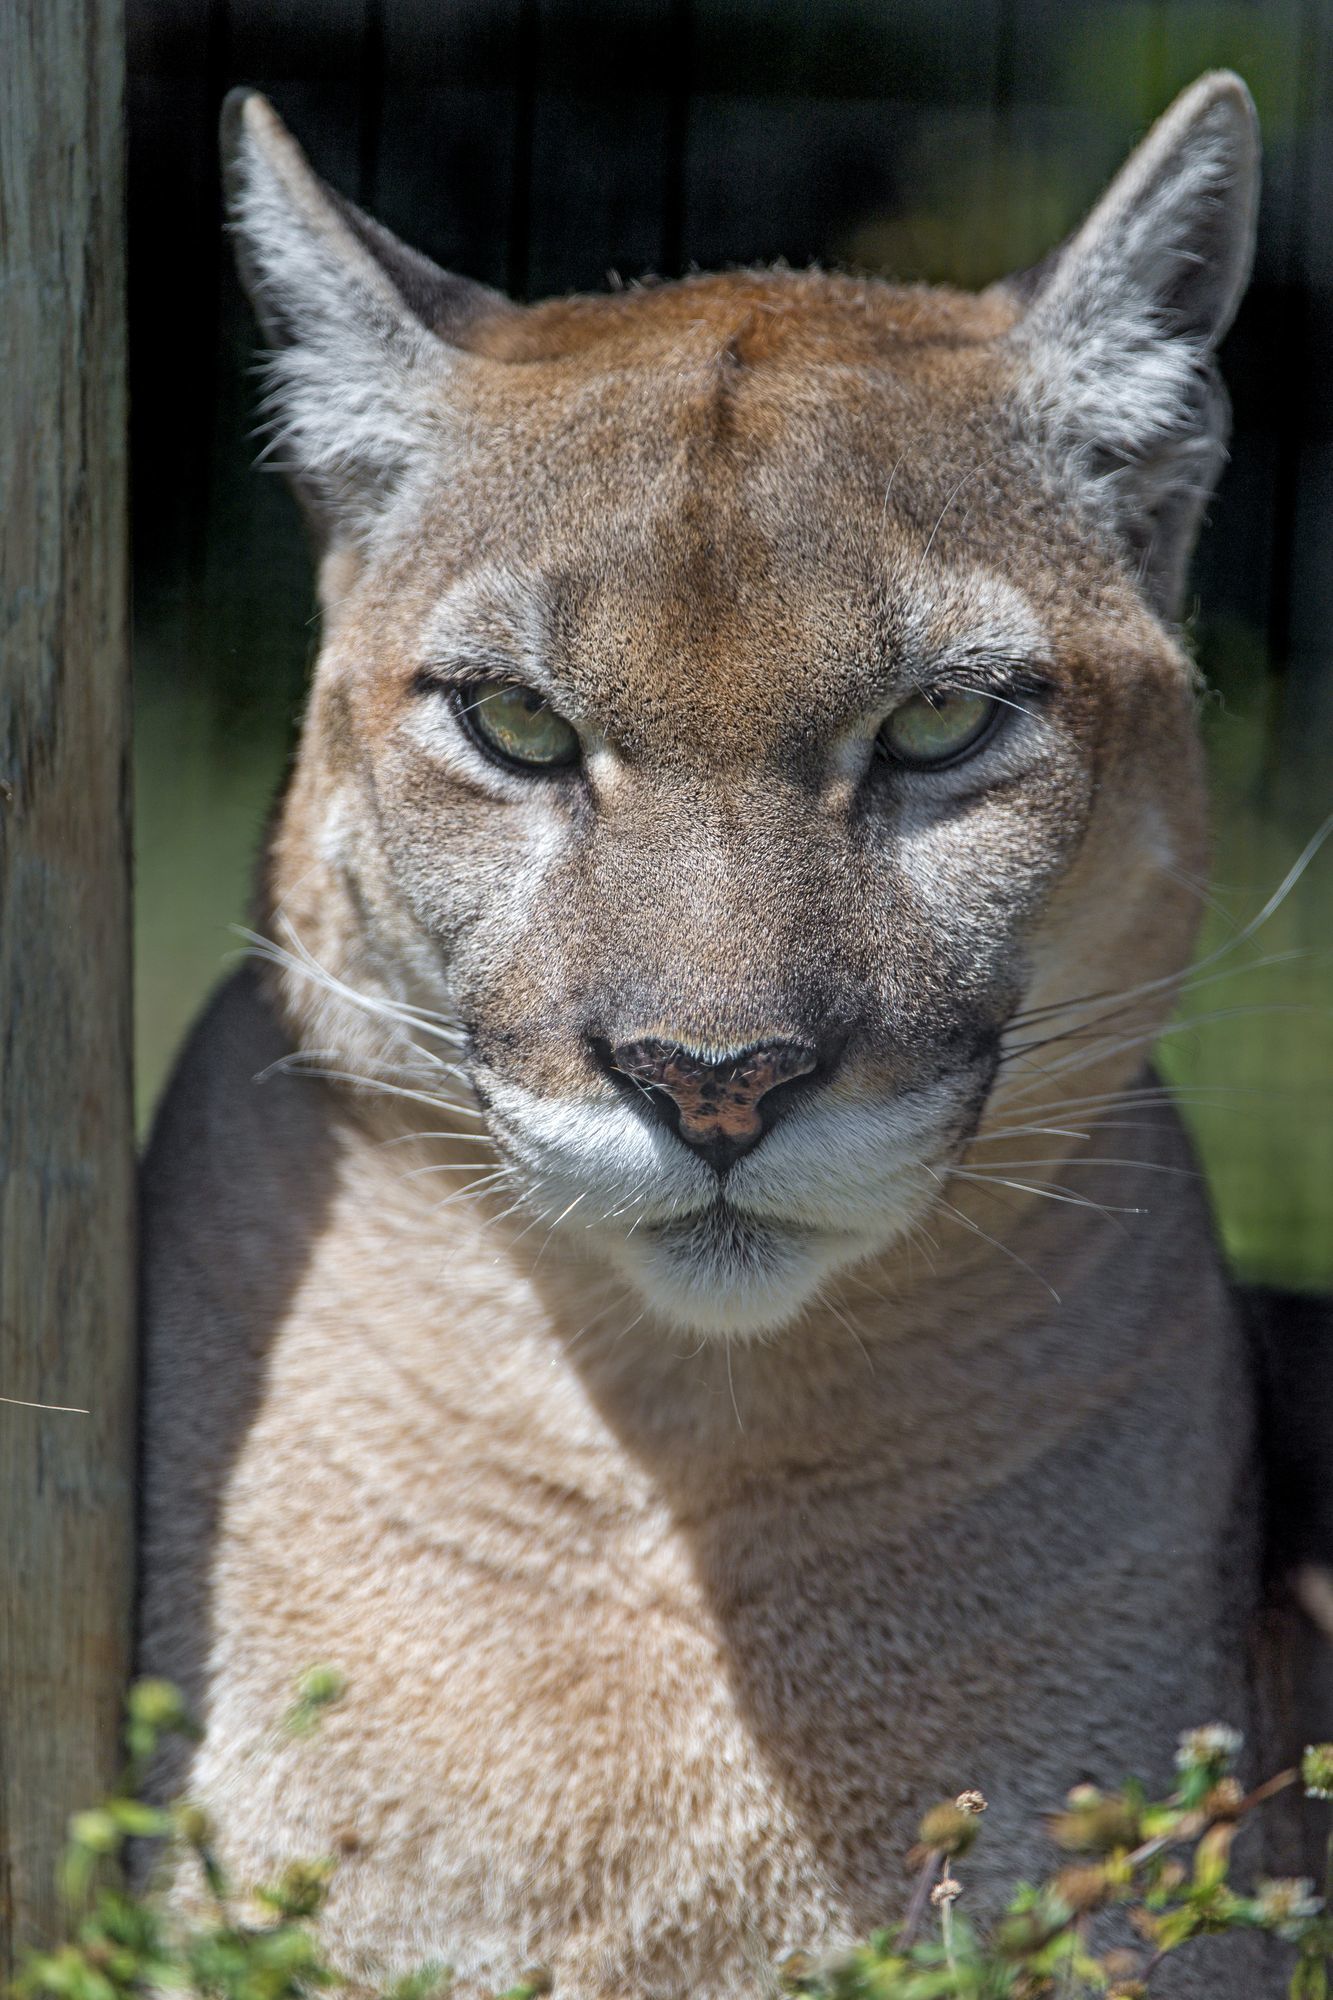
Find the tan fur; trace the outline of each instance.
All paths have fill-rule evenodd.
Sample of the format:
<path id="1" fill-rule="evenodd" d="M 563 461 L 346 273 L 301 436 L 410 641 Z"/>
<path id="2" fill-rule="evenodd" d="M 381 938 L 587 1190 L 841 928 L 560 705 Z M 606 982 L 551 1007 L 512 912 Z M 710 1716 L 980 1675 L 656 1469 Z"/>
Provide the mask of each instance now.
<path id="1" fill-rule="evenodd" d="M 753 272 L 521 310 L 466 292 L 408 323 L 267 109 L 250 99 L 233 127 L 255 296 L 287 339 L 296 281 L 267 246 L 275 214 L 315 298 L 335 265 L 400 402 L 346 421 L 404 442 L 330 456 L 318 325 L 284 377 L 293 467 L 323 533 L 324 638 L 298 763 L 272 839 L 257 929 L 282 949 L 222 992 L 181 1062 L 148 1161 L 145 1665 L 184 1680 L 208 1723 L 188 1781 L 216 1812 L 224 1856 L 243 1875 L 325 1849 L 342 1857 L 325 1925 L 332 1951 L 365 1980 L 442 1956 L 474 1995 L 543 1962 L 576 2000 L 752 1992 L 782 1949 L 836 1944 L 897 1913 L 917 1814 L 941 1794 L 979 1784 L 992 1804 L 968 1899 L 1035 1863 L 1033 1815 L 1080 1776 L 1166 1775 L 1177 1730 L 1216 1717 L 1250 1727 L 1245 1631 L 1254 1587 L 1249 1396 L 1240 1338 L 1177 1117 L 1145 1084 L 1144 1057 L 1189 955 L 1206 843 L 1192 671 L 1163 612 L 1180 547 L 1133 552 L 1149 478 L 1125 443 L 1108 482 L 1058 360 L 1080 266 L 1030 305 L 1021 286 L 973 298 L 806 273 Z M 728 1178 L 727 1219 L 686 1224 L 711 1171 L 598 1064 L 595 1049 L 653 1039 L 716 1055 L 781 1040 L 826 1051 L 825 1066 Z M 973 763 L 919 777 L 871 760 L 875 730 L 916 687 L 1018 656 L 1048 684 Z M 432 683 L 463 658 L 548 689 L 585 744 L 576 776 L 534 780 L 485 763 Z M 1193 146 L 1252 145 L 1238 84 L 1207 79 L 1127 172 L 1144 180 Z M 336 1662 L 351 1685 L 313 1745 L 275 1732 L 301 1671 Z M 1115 262 L 1095 231 L 1078 257 Z"/>

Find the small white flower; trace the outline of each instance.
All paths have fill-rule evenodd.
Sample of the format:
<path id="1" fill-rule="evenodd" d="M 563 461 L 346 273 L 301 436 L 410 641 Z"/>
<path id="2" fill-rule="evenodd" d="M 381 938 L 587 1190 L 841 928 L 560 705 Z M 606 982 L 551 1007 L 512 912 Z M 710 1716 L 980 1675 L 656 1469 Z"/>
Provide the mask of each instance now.
<path id="1" fill-rule="evenodd" d="M 1318 1915 L 1322 1908 L 1322 1899 L 1314 1893 L 1314 1884 L 1310 1878 L 1282 1878 L 1262 1881 L 1257 1886 L 1254 1900 L 1256 1912 L 1261 1922 L 1280 1936 L 1291 1939 L 1297 1934 L 1301 1923 Z"/>
<path id="2" fill-rule="evenodd" d="M 1242 1733 L 1222 1723 L 1212 1723 L 1181 1733 L 1175 1759 L 1176 1767 L 1184 1772 L 1208 1768 L 1223 1769 L 1233 1762 L 1243 1745 Z"/>

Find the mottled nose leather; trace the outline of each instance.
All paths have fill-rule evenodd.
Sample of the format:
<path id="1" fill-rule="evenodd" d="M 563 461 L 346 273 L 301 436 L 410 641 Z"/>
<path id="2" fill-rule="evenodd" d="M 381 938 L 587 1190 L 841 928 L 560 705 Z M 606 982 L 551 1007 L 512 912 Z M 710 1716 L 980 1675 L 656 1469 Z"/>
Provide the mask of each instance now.
<path id="1" fill-rule="evenodd" d="M 613 1067 L 640 1085 L 665 1092 L 678 1106 L 680 1137 L 700 1148 L 721 1141 L 742 1147 L 762 1137 L 763 1127 L 758 1108 L 762 1098 L 776 1086 L 813 1071 L 818 1061 L 817 1051 L 808 1045 L 786 1041 L 769 1042 L 716 1061 L 694 1054 L 678 1043 L 646 1038 L 619 1045 L 611 1051 Z"/>

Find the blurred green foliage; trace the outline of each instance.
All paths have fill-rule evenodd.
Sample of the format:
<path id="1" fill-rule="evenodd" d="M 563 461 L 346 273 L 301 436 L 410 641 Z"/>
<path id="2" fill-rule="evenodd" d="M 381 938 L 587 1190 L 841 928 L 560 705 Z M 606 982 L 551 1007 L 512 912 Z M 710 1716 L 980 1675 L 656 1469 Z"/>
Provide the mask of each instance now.
<path id="1" fill-rule="evenodd" d="M 1177 1089 L 1202 1157 L 1224 1243 L 1234 1267 L 1249 1280 L 1314 1289 L 1333 1288 L 1333 1199 L 1329 1171 L 1333 1147 L 1333 1008 L 1329 979 L 1333 964 L 1333 846 L 1331 841 L 1251 942 L 1218 961 L 1215 977 L 1186 993 L 1157 1055 L 1164 1073 Z M 1311 787 L 1307 809 L 1279 815 L 1272 808 L 1271 735 L 1264 709 L 1274 696 L 1273 682 L 1245 665 L 1254 640 L 1242 632 L 1222 636 L 1204 652 L 1214 688 L 1203 715 L 1213 786 L 1215 856 L 1211 900 L 1197 956 L 1219 952 L 1260 910 L 1317 829 L 1318 796 Z"/>
<path id="2" fill-rule="evenodd" d="M 1179 1739 L 1174 1790 L 1157 1800 L 1135 1779 L 1112 1791 L 1081 1782 L 1046 1820 L 1046 1832 L 1062 1863 L 1040 1884 L 1018 1883 L 994 1923 L 977 1928 L 955 1908 L 967 1887 L 967 1858 L 983 1829 L 986 1800 L 972 1789 L 925 1812 L 909 1859 L 916 1873 L 905 1914 L 851 1949 L 827 1954 L 792 1951 L 774 1970 L 755 1968 L 755 1993 L 831 2000 L 1145 2000 L 1161 1965 L 1198 1941 L 1261 1934 L 1287 1948 L 1264 1983 L 1275 2000 L 1280 1986 L 1291 2000 L 1329 2000 L 1333 1928 L 1324 1896 L 1308 1878 L 1233 1880 L 1234 1851 L 1275 1796 L 1301 1787 L 1310 1799 L 1329 1799 L 1333 1744 L 1310 1745 L 1300 1763 L 1246 1792 L 1232 1771 L 1243 1739 L 1223 1724 L 1187 1730 Z M 146 2000 L 172 1992 L 191 2000 L 303 2000 L 348 1987 L 321 1944 L 317 1923 L 336 1881 L 331 1859 L 290 1861 L 271 1884 L 238 1888 L 218 1858 L 210 1816 L 194 1801 L 153 1804 L 143 1797 L 151 1760 L 163 1737 L 199 1735 L 171 1684 L 148 1679 L 128 1693 L 127 1767 L 113 1796 L 72 1817 L 61 1876 L 71 1932 L 64 1942 L 27 1954 L 12 2000 Z M 318 1727 L 323 1709 L 346 1691 L 338 1670 L 324 1666 L 306 1674 L 286 1727 L 304 1736 Z M 446 2000 L 453 1978 L 443 1964 L 427 1964 L 380 1989 L 384 2000 Z M 125 1887 L 120 1863 L 134 1840 L 156 1844 L 156 1882 L 140 1895 Z M 538 2000 L 566 1989 L 541 1967 L 526 1969 L 496 2000 Z M 351 1990 L 372 1997 L 377 1989 L 363 1967 Z"/>

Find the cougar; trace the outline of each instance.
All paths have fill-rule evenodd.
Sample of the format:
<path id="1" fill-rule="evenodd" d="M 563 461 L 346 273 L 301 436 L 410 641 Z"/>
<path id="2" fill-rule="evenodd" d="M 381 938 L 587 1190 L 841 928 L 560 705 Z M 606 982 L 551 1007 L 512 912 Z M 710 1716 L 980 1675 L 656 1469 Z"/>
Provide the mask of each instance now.
<path id="1" fill-rule="evenodd" d="M 1196 674 L 1177 625 L 1197 522 L 1223 461 L 1227 411 L 1214 357 L 1248 275 L 1256 213 L 1257 127 L 1243 83 L 1210 73 L 1176 100 L 1071 239 L 1035 270 L 974 295 L 811 270 L 748 269 L 524 306 L 437 268 L 320 181 L 261 95 L 229 99 L 223 138 L 243 274 L 269 346 L 272 432 L 317 542 L 323 637 L 297 759 L 266 844 L 250 961 L 209 1006 L 178 1065 L 148 1153 L 142 1664 L 185 1687 L 205 1729 L 184 1773 L 237 1880 L 269 1879 L 290 1857 L 337 1856 L 323 1937 L 353 1984 L 445 1959 L 465 1996 L 493 1992 L 540 1963 L 570 2000 L 724 2000 L 758 1991 L 788 1949 L 830 1950 L 901 1914 L 919 1814 L 972 1786 L 989 1800 L 984 1838 L 961 1873 L 974 1914 L 1042 1857 L 1037 1816 L 1077 1780 L 1169 1779 L 1178 1731 L 1215 1719 L 1254 1736 L 1259 1551 L 1251 1368 L 1186 1137 L 1148 1058 L 1189 963 L 1208 859 Z M 314 1743 L 279 1728 L 303 1671 L 324 1662 L 347 1678 Z M 1250 1995 L 1228 1952 L 1169 1990 Z"/>

